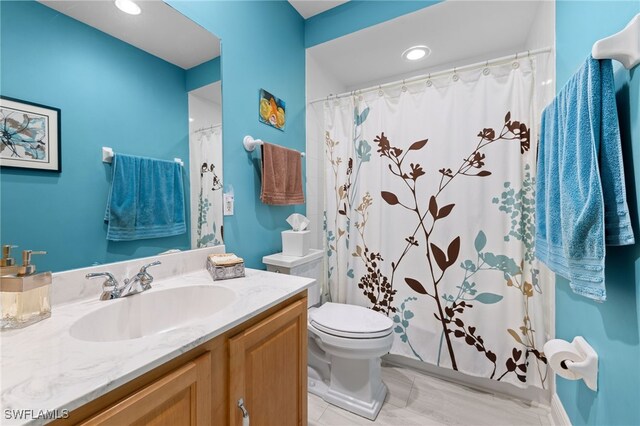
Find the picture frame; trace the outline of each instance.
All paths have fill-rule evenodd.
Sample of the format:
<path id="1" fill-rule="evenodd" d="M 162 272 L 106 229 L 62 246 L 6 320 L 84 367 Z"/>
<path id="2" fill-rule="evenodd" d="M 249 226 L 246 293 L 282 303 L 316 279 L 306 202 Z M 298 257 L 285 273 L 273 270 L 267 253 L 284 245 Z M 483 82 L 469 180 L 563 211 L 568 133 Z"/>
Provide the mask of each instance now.
<path id="1" fill-rule="evenodd" d="M 286 106 L 285 102 L 264 89 L 260 89 L 259 106 L 259 121 L 263 123 L 279 130 L 284 131 L 286 123 Z"/>
<path id="2" fill-rule="evenodd" d="M 61 173 L 61 110 L 55 107 L 39 104 L 5 96 L 0 96 L 0 168 L 14 168 Z"/>

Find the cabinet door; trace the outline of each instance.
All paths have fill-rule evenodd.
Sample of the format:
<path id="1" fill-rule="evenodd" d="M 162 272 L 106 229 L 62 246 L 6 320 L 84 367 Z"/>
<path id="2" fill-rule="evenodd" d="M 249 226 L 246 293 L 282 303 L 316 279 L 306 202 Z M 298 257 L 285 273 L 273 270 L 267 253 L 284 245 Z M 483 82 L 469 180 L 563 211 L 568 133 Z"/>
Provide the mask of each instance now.
<path id="1" fill-rule="evenodd" d="M 180 425 L 211 425 L 211 354 L 208 352 L 159 379 L 82 423 L 82 425 L 120 426 L 125 425 L 173 426 Z"/>
<path id="2" fill-rule="evenodd" d="M 294 303 L 230 339 L 229 343 L 230 367 L 230 417 L 232 425 L 242 425 L 242 413 L 238 406 L 238 401 L 242 398 L 249 415 L 251 426 L 294 426 L 307 424 L 307 326 L 306 321 L 307 313 L 306 298 Z"/>

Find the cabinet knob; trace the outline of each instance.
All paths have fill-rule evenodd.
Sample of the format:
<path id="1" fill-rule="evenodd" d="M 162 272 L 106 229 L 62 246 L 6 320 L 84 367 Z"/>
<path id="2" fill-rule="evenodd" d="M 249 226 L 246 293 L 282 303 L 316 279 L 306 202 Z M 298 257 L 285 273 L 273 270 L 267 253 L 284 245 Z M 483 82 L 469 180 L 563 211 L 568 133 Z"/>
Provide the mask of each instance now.
<path id="1" fill-rule="evenodd" d="M 243 421 L 242 424 L 244 426 L 249 426 L 249 414 L 244 404 L 243 398 L 240 398 L 237 403 L 238 407 L 242 412 Z"/>

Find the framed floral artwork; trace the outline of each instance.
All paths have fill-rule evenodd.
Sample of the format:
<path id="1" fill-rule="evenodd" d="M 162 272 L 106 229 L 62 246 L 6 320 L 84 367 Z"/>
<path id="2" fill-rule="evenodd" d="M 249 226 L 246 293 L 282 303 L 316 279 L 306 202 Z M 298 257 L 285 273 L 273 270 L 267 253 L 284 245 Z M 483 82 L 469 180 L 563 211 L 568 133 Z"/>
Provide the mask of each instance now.
<path id="1" fill-rule="evenodd" d="M 259 113 L 259 120 L 263 123 L 284 131 L 286 119 L 286 111 L 285 102 L 263 89 L 260 90 Z"/>
<path id="2" fill-rule="evenodd" d="M 8 97 L 0 96 L 0 166 L 4 168 L 20 168 L 54 172 L 61 173 L 61 111 L 57 108 L 34 103 Z"/>

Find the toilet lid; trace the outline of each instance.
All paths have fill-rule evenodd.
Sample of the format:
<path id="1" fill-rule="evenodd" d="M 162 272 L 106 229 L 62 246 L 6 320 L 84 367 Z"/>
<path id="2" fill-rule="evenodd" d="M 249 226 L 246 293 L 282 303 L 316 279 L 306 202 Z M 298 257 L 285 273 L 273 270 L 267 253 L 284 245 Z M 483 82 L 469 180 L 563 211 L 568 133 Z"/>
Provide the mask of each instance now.
<path id="1" fill-rule="evenodd" d="M 393 321 L 383 314 L 360 306 L 336 303 L 326 303 L 309 313 L 311 324 L 318 329 L 327 333 L 341 337 L 358 338 L 371 338 L 382 337 L 390 334 L 393 325 Z"/>

